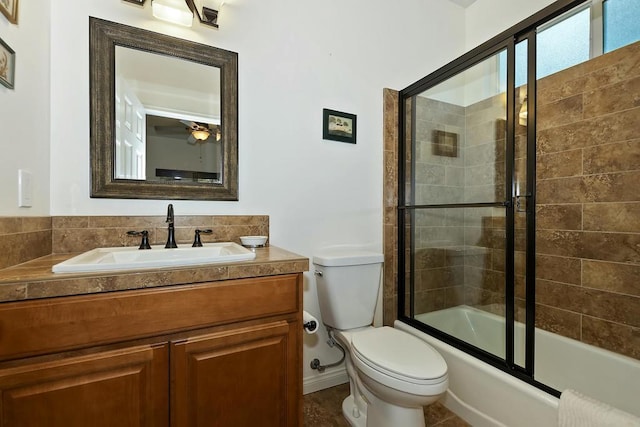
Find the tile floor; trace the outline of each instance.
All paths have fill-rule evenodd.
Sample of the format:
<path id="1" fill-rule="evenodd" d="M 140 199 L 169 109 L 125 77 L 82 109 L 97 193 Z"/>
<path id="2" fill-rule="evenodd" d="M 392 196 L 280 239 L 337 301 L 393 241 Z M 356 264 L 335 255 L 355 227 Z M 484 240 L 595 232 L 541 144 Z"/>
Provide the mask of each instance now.
<path id="1" fill-rule="evenodd" d="M 347 383 L 341 385 L 305 395 L 303 409 L 305 427 L 349 427 L 349 424 L 343 416 L 341 410 L 341 405 L 343 400 L 349 393 L 349 388 Z M 425 422 L 427 427 L 470 427 L 470 425 L 458 417 L 439 403 L 437 402 L 427 407 L 425 411 Z"/>

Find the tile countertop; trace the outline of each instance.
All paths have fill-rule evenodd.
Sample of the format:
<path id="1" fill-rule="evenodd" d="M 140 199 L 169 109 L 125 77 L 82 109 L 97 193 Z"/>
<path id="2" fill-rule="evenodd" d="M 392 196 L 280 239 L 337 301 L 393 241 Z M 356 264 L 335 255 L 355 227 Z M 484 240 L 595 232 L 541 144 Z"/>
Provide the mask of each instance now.
<path id="1" fill-rule="evenodd" d="M 74 273 L 51 273 L 51 267 L 78 254 L 70 254 L 48 255 L 28 262 L 0 270 L 0 303 L 43 298 L 87 294 L 173 285 L 217 281 L 304 272 L 309 270 L 309 259 L 274 246 L 255 249 L 256 259 L 249 261 L 210 264 L 177 268 L 143 269 L 112 272 Z"/>

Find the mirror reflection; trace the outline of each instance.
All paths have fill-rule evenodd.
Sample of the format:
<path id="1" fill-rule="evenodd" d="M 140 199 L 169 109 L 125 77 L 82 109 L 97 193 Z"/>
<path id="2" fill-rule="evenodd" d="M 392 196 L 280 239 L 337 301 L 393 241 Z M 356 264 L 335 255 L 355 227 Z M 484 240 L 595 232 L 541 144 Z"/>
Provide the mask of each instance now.
<path id="1" fill-rule="evenodd" d="M 116 109 L 114 178 L 121 179 L 163 181 L 176 179 L 200 182 L 221 182 L 221 178 L 220 75 L 219 69 L 162 55 L 154 54 L 120 46 L 115 47 L 116 68 L 116 84 L 115 103 Z M 151 75 L 147 70 L 155 70 Z"/>
<path id="2" fill-rule="evenodd" d="M 199 200 L 237 200 L 237 53 L 90 17 L 91 151 L 92 197 L 176 199 Z"/>

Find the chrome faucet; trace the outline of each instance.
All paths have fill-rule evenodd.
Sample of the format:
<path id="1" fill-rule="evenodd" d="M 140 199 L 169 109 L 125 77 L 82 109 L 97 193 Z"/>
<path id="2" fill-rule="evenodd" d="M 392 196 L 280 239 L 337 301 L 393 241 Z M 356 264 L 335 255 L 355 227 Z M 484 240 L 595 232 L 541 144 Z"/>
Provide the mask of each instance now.
<path id="1" fill-rule="evenodd" d="M 174 218 L 174 214 L 173 205 L 169 204 L 168 206 L 166 222 L 168 223 L 168 235 L 166 244 L 164 248 L 177 248 L 177 245 L 175 241 Z"/>

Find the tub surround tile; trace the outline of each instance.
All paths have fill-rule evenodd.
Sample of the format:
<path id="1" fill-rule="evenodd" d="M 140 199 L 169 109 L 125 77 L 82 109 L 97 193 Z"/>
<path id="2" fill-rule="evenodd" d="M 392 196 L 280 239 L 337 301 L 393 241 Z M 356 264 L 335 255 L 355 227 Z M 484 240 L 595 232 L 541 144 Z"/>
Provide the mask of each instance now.
<path id="1" fill-rule="evenodd" d="M 583 170 L 585 174 L 593 174 L 617 172 L 632 171 L 640 169 L 640 139 L 639 139 L 608 144 L 604 144 L 586 148 L 583 151 Z"/>
<path id="2" fill-rule="evenodd" d="M 582 235 L 581 257 L 588 259 L 627 263 L 640 264 L 640 233 L 617 233 L 595 232 L 584 232 Z"/>
<path id="3" fill-rule="evenodd" d="M 565 123 L 578 121 L 583 118 L 583 96 L 580 94 L 568 98 L 564 98 L 549 104 L 544 104 L 540 103 L 536 111 L 537 127 L 541 131 L 545 129 L 551 128 Z"/>
<path id="4" fill-rule="evenodd" d="M 548 280 L 536 279 L 536 302 L 540 304 L 552 307 L 556 307 L 573 312 L 577 314 L 581 314 L 584 305 L 585 294 L 582 287 Z"/>
<path id="5" fill-rule="evenodd" d="M 635 296 L 640 298 L 640 265 L 636 264 L 615 263 L 586 260 L 582 260 L 582 285 L 586 287 Z"/>
<path id="6" fill-rule="evenodd" d="M 636 128 L 637 124 L 640 120 L 640 109 L 635 108 L 604 117 L 597 117 L 570 123 L 559 126 L 540 129 L 537 133 L 537 148 L 538 154 L 544 154 L 594 146 L 604 144 L 637 139 L 638 135 Z"/>
<path id="7" fill-rule="evenodd" d="M 636 77 L 610 85 L 599 87 L 598 89 L 584 93 L 584 118 L 595 117 L 634 108 L 640 107 L 640 98 L 638 95 L 640 92 L 640 77 Z"/>
<path id="8" fill-rule="evenodd" d="M 640 328 L 623 325 L 588 316 L 583 316 L 582 323 L 582 341 L 586 343 L 610 350 L 636 359 L 640 359 Z"/>
<path id="9" fill-rule="evenodd" d="M 581 232 L 557 230 L 536 230 L 536 250 L 538 255 L 539 254 L 562 256 L 576 258 L 580 258 L 581 254 Z"/>
<path id="10" fill-rule="evenodd" d="M 640 297 L 635 297 L 616 293 L 608 292 L 587 288 L 583 288 L 581 313 L 586 315 L 604 320 L 635 327 L 640 327 L 640 316 L 637 315 L 640 313 Z"/>
<path id="11" fill-rule="evenodd" d="M 464 284 L 464 267 L 460 266 L 458 267 L 446 267 L 416 271 L 417 279 L 415 282 L 415 287 L 416 291 L 422 291 L 426 290 L 444 288 Z"/>
<path id="12" fill-rule="evenodd" d="M 398 318 L 397 309 L 397 294 L 392 297 L 385 297 L 383 300 L 383 325 L 388 326 L 393 326 L 393 322 Z"/>
<path id="13" fill-rule="evenodd" d="M 425 313 L 433 311 L 440 310 L 445 308 L 445 289 L 439 289 L 423 291 L 414 291 L 414 307 L 415 313 Z"/>
<path id="14" fill-rule="evenodd" d="M 538 204 L 536 207 L 536 227 L 538 230 L 543 229 L 578 230 L 582 230 L 582 204 L 546 205 Z"/>
<path id="15" fill-rule="evenodd" d="M 581 340 L 581 315 L 567 310 L 559 309 L 554 307 L 541 304 L 536 304 L 536 327 L 540 328 L 544 330 L 577 340 Z"/>
<path id="16" fill-rule="evenodd" d="M 383 161 L 384 172 L 383 191 L 383 208 L 385 212 L 383 230 L 383 245 L 385 252 L 385 259 L 383 289 L 383 324 L 391 326 L 397 317 L 397 298 L 398 266 L 396 246 L 398 231 L 397 209 L 398 199 L 397 183 L 398 179 L 398 149 L 399 92 L 391 89 L 383 89 L 383 97 L 384 112 L 383 117 L 383 142 L 384 146 Z M 409 166 L 407 172 L 411 170 Z"/>
<path id="17" fill-rule="evenodd" d="M 448 308 L 453 307 L 460 305 L 465 304 L 465 286 L 455 286 L 451 287 L 445 289 L 445 293 L 444 308 Z"/>
<path id="18" fill-rule="evenodd" d="M 541 279 L 552 280 L 570 284 L 579 285 L 581 284 L 581 260 L 578 258 L 569 258 L 562 256 L 555 256 L 551 255 L 537 254 L 536 257 L 536 276 Z"/>
<path id="19" fill-rule="evenodd" d="M 637 201 L 638 197 L 637 190 L 635 186 L 640 178 L 640 170 L 620 173 L 586 175 L 577 177 L 550 179 L 545 179 L 541 177 L 537 184 L 537 199 L 539 204 L 560 204 L 602 202 L 614 202 Z"/>
<path id="20" fill-rule="evenodd" d="M 627 203 L 584 204 L 584 230 L 593 231 L 604 231 L 630 233 L 637 233 L 640 229 L 640 202 L 625 202 Z"/>
<path id="21" fill-rule="evenodd" d="M 576 150 L 572 150 L 537 156 L 537 174 L 546 178 L 556 178 L 582 175 L 583 169 L 583 150 L 580 149 Z M 524 170 L 522 167 L 518 170 Z"/>

